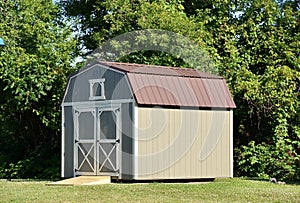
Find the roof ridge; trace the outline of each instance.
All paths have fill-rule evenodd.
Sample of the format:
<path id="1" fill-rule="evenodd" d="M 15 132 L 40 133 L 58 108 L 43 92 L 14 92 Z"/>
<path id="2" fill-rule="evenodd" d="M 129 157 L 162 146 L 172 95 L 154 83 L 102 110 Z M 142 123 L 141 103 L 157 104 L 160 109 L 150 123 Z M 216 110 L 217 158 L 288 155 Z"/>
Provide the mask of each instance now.
<path id="1" fill-rule="evenodd" d="M 218 79 L 223 80 L 224 78 L 220 76 L 211 77 L 205 76 L 195 76 L 179 75 L 171 75 L 155 73 L 140 72 L 136 71 L 129 71 L 131 72 L 126 72 L 126 74 L 135 74 L 150 75 L 168 76 L 171 77 L 180 77 L 195 78 L 211 79 Z"/>
<path id="2" fill-rule="evenodd" d="M 102 63 L 118 70 L 128 73 L 132 73 L 147 74 L 152 75 L 171 76 L 184 77 L 197 78 L 218 79 L 224 79 L 223 77 L 205 72 L 195 69 L 191 68 L 177 67 L 168 66 L 154 65 L 140 64 L 134 63 L 114 62 L 105 61 L 101 61 L 101 63 Z M 173 74 L 169 72 L 167 73 L 162 71 L 162 72 L 156 71 L 159 70 L 165 70 L 174 71 Z M 152 69 L 156 69 L 155 71 Z"/>

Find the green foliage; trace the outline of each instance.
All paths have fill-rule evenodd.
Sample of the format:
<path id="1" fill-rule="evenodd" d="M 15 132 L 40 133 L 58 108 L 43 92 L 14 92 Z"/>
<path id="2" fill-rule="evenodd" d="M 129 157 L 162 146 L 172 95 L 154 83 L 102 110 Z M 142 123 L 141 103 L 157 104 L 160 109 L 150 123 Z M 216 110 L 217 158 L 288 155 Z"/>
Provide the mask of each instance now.
<path id="1" fill-rule="evenodd" d="M 236 175 L 241 176 L 257 177 L 267 178 L 274 177 L 281 180 L 296 180 L 300 178 L 300 169 L 299 171 L 300 163 L 300 155 L 296 155 L 293 145 L 290 140 L 284 139 L 279 139 L 274 146 L 266 143 L 256 144 L 252 141 L 246 146 L 242 146 L 236 150 L 238 157 L 236 161 Z"/>
<path id="2" fill-rule="evenodd" d="M 173 55 L 162 52 L 156 51 L 141 51 L 139 52 L 130 54 L 119 59 L 120 62 L 135 63 L 141 64 L 158 65 L 168 66 L 179 67 L 189 67 L 189 64 L 185 63 L 182 59 L 174 57 Z"/>
<path id="3" fill-rule="evenodd" d="M 0 94 L 2 95 L 0 99 L 0 150 L 0 164 L 1 177 L 16 177 L 20 178 L 33 177 L 47 177 L 49 173 L 44 173 L 47 167 L 46 163 L 56 157 L 59 152 L 59 147 L 60 136 L 59 132 L 60 126 L 60 102 L 70 69 L 70 64 L 73 57 L 72 54 L 76 42 L 72 39 L 71 30 L 58 18 L 59 8 L 50 1 L 40 0 L 35 1 L 27 0 L 11 0 L 13 1 L 0 0 L 1 9 L 0 18 L 0 33 L 5 42 L 6 46 L 0 48 Z M 45 147 L 53 153 L 44 156 L 44 160 L 37 161 L 38 157 L 37 152 L 41 145 Z M 60 167 L 57 163 L 56 168 Z"/>
<path id="4" fill-rule="evenodd" d="M 237 46 L 239 50 L 241 59 L 237 66 L 241 68 L 235 72 L 232 84 L 236 102 L 238 106 L 243 107 L 236 110 L 236 116 L 240 119 L 235 124 L 237 132 L 235 137 L 238 154 L 237 165 L 237 174 L 244 175 L 256 176 L 261 174 L 270 176 L 274 176 L 282 178 L 299 179 L 299 169 L 300 141 L 298 126 L 300 125 L 299 118 L 299 92 L 300 79 L 299 64 L 299 50 L 295 48 L 295 44 L 299 44 L 299 28 L 296 21 L 299 17 L 299 8 L 295 7 L 292 1 L 279 4 L 274 1 L 254 1 L 251 3 L 239 5 L 238 9 L 244 12 L 237 21 L 237 33 L 239 33 L 237 40 Z M 254 159 L 258 160 L 259 168 L 253 165 L 250 156 L 252 154 Z M 243 156 L 249 153 L 247 159 Z M 251 142 L 251 146 L 246 143 Z M 254 167 L 250 170 L 249 171 L 249 167 Z"/>
<path id="5" fill-rule="evenodd" d="M 41 145 L 34 151 L 27 156 L 29 157 L 24 157 L 23 159 L 19 160 L 15 163 L 3 163 L 0 167 L 0 178 L 13 179 L 23 178 L 30 179 L 45 179 L 54 180 L 60 178 L 60 156 L 58 147 L 56 145 L 56 150 L 53 146 L 51 147 L 45 145 Z M 53 156 L 49 156 L 50 153 Z"/>
<path id="6" fill-rule="evenodd" d="M 10 1 L 0 0 L 0 33 L 6 44 L 5 48 L 0 46 L 0 91 L 2 96 L 0 100 L 0 146 L 1 150 L 0 159 L 2 174 L 12 174 L 16 177 L 27 176 L 22 170 L 38 159 L 37 149 L 45 143 L 58 154 L 60 119 L 59 104 L 66 82 L 71 60 L 76 53 L 74 35 L 79 38 L 81 44 L 77 45 L 83 55 L 93 50 L 101 43 L 112 38 L 131 31 L 147 29 L 166 30 L 186 36 L 211 56 L 220 75 L 225 77 L 238 108 L 234 111 L 234 141 L 237 154 L 236 163 L 236 174 L 252 176 L 273 176 L 286 179 L 299 179 L 300 131 L 300 66 L 299 47 L 300 37 L 299 2 L 294 0 L 284 1 L 268 0 L 264 1 L 256 0 L 229 1 L 199 0 L 188 1 L 176 0 L 167 1 L 159 0 L 150 1 L 136 0 L 131 1 L 125 0 L 60 0 L 59 5 L 64 9 L 64 22 L 60 21 L 59 8 L 49 1 L 14 0 Z M 189 52 L 172 55 L 173 51 L 168 52 L 168 40 L 177 45 L 175 50 L 184 44 L 179 41 L 161 36 L 155 45 L 160 46 L 162 50 L 144 50 L 131 53 L 127 56 L 121 55 L 120 61 L 151 64 L 193 67 L 190 63 L 181 59 Z M 137 46 L 147 44 L 147 39 L 138 39 Z M 43 165 L 34 173 L 46 173 Z M 73 36 L 68 28 L 68 23 L 73 29 Z M 127 42 L 116 45 L 125 46 Z M 13 145 L 15 150 L 11 151 Z"/>

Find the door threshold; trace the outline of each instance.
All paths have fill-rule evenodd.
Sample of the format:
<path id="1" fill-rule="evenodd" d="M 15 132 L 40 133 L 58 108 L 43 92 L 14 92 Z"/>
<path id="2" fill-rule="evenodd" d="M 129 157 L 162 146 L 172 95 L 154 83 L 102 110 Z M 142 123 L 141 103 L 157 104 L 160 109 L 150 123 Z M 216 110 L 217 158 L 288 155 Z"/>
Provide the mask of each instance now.
<path id="1" fill-rule="evenodd" d="M 87 185 L 96 185 L 107 184 L 111 183 L 111 176 L 77 176 L 79 177 L 75 177 L 59 181 L 53 182 L 47 184 L 45 185 L 54 186 L 70 186 Z"/>

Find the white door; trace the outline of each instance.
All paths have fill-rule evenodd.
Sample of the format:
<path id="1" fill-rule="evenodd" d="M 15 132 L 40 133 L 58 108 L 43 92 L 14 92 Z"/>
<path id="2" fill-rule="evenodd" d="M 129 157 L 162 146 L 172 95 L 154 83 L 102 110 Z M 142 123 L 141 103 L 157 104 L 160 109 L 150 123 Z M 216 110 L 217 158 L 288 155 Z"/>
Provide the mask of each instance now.
<path id="1" fill-rule="evenodd" d="M 74 108 L 74 129 L 75 137 L 74 144 L 74 163 L 75 175 L 118 175 L 119 171 L 119 159 L 118 157 L 120 137 L 120 107 L 110 107 L 108 108 Z"/>
<path id="2" fill-rule="evenodd" d="M 120 138 L 120 124 L 119 115 L 120 111 L 119 107 L 114 109 L 99 109 L 98 112 L 98 120 L 97 118 L 99 129 L 99 135 L 97 145 L 97 153 L 98 159 L 97 174 L 106 175 L 117 175 L 119 172 L 119 162 L 118 157 Z"/>

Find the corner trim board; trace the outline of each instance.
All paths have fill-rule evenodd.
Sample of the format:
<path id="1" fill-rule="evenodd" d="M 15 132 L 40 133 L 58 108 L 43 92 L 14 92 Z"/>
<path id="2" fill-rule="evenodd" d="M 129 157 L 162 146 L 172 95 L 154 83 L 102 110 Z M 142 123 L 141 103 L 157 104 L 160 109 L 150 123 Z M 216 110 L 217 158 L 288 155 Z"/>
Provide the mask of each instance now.
<path id="1" fill-rule="evenodd" d="M 133 104 L 133 110 L 134 120 L 133 124 L 134 140 L 134 148 L 133 152 L 134 156 L 133 167 L 133 179 L 138 179 L 138 108 L 136 104 L 134 102 Z"/>
<path id="2" fill-rule="evenodd" d="M 230 149 L 229 147 L 230 151 L 230 177 L 233 178 L 233 110 L 230 110 L 230 128 L 229 132 L 230 140 Z"/>

